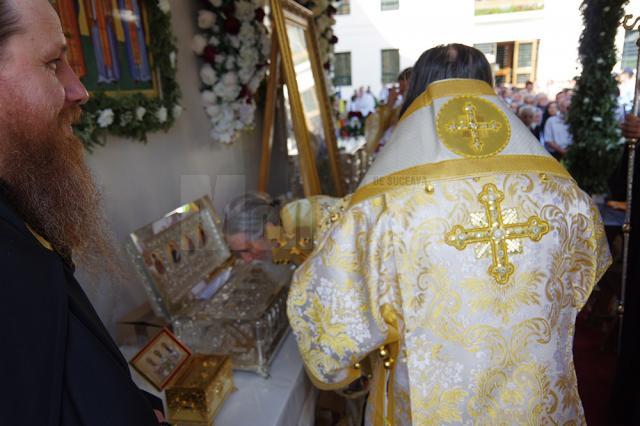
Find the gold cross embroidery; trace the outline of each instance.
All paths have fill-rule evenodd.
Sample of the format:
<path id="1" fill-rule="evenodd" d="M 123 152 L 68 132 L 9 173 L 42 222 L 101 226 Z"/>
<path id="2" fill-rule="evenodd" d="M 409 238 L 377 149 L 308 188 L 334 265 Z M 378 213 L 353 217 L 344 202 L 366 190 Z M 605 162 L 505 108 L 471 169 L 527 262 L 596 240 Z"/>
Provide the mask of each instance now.
<path id="1" fill-rule="evenodd" d="M 500 204 L 504 199 L 504 194 L 498 190 L 494 184 L 486 184 L 477 199 L 485 208 L 486 226 L 467 229 L 460 225 L 456 225 L 445 236 L 445 243 L 463 251 L 469 244 L 476 244 L 489 243 L 491 252 L 492 263 L 488 271 L 498 284 L 506 284 L 516 268 L 509 261 L 509 243 L 515 240 L 529 238 L 535 242 L 540 241 L 542 237 L 549 232 L 549 223 L 536 216 L 531 216 L 526 223 L 508 223 L 502 216 L 507 210 L 503 211 Z"/>
<path id="2" fill-rule="evenodd" d="M 464 103 L 464 110 L 466 118 L 466 121 L 461 119 L 457 122 L 450 122 L 447 126 L 447 131 L 451 133 L 459 133 L 469 131 L 472 139 L 472 148 L 476 151 L 481 151 L 483 148 L 483 144 L 481 140 L 481 132 L 488 132 L 490 131 L 497 132 L 503 125 L 495 120 L 484 122 L 478 121 L 477 114 L 477 107 L 471 102 L 469 101 Z"/>

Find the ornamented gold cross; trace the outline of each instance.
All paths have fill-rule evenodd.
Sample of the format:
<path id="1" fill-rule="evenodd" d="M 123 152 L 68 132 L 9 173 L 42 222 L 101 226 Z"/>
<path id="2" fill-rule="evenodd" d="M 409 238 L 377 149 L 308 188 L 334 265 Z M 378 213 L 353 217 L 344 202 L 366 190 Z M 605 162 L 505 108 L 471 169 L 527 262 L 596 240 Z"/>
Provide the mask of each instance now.
<path id="1" fill-rule="evenodd" d="M 460 120 L 457 122 L 452 122 L 447 125 L 447 131 L 451 133 L 460 133 L 468 130 L 471 134 L 472 140 L 472 148 L 476 151 L 481 151 L 484 145 L 482 144 L 480 131 L 497 131 L 501 128 L 502 124 L 494 120 L 487 122 L 479 122 L 477 116 L 477 107 L 471 102 L 465 102 L 464 109 L 466 120 Z"/>
<path id="2" fill-rule="evenodd" d="M 503 213 L 501 206 L 505 194 L 498 190 L 494 184 L 486 184 L 478 197 L 478 201 L 485 207 L 486 222 L 487 226 L 467 229 L 460 225 L 456 225 L 445 236 L 445 243 L 463 251 L 469 244 L 490 243 L 492 263 L 488 271 L 498 284 L 506 284 L 516 268 L 509 261 L 509 250 L 508 243 L 514 240 L 528 238 L 537 242 L 550 231 L 549 223 L 536 216 L 530 217 L 527 222 L 507 224 L 503 218 Z"/>

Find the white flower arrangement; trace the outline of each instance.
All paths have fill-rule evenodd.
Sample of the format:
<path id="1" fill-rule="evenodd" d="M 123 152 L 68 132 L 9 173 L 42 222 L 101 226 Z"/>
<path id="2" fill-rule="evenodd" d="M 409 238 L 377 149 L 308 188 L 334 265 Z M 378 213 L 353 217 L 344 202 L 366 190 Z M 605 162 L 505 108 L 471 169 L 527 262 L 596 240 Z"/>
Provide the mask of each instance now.
<path id="1" fill-rule="evenodd" d="M 199 73 L 202 84 L 201 102 L 211 122 L 211 138 L 215 141 L 227 144 L 233 143 L 242 131 L 253 126 L 255 115 L 255 93 L 267 74 L 270 46 L 270 36 L 264 24 L 265 13 L 259 0 L 210 0 L 198 14 L 197 23 L 200 33 L 195 35 L 191 43 L 192 51 L 204 61 Z"/>

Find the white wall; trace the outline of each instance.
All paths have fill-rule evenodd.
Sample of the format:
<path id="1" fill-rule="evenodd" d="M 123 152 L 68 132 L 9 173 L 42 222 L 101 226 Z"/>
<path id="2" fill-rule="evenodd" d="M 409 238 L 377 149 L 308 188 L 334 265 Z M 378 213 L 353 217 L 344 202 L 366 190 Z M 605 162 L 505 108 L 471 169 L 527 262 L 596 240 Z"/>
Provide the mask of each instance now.
<path id="1" fill-rule="evenodd" d="M 375 94 L 379 92 L 381 85 L 380 49 L 399 48 L 402 68 L 413 65 L 423 51 L 438 44 L 457 42 L 469 44 L 508 41 L 540 40 L 537 80 L 542 89 L 566 86 L 579 72 L 578 51 L 579 37 L 582 31 L 582 16 L 579 8 L 582 0 L 545 0 L 544 10 L 481 16 L 474 16 L 474 0 L 455 0 L 435 1 L 401 0 L 399 11 L 380 11 L 380 0 L 351 0 L 351 14 L 336 16 L 336 34 L 339 39 L 335 52 L 351 52 L 352 62 L 352 87 L 342 87 L 342 95 L 350 96 L 354 87 L 370 85 Z M 626 9 L 630 12 L 640 13 L 640 0 L 632 0 Z M 623 32 L 621 30 L 616 43 L 620 54 L 622 50 Z"/>
<path id="2" fill-rule="evenodd" d="M 250 133 L 246 134 L 232 146 L 223 146 L 208 139 L 209 123 L 200 103 L 198 70 L 195 56 L 189 47 L 194 31 L 194 2 L 171 0 L 174 33 L 177 38 L 178 54 L 178 79 L 182 92 L 183 115 L 168 133 L 151 134 L 146 145 L 130 140 L 109 138 L 105 147 L 97 148 L 94 153 L 88 155 L 88 162 L 104 192 L 104 206 L 122 256 L 124 242 L 130 232 L 155 220 L 182 204 L 209 193 L 219 214 L 229 199 L 247 189 L 256 189 L 260 153 L 260 124 Z M 114 323 L 122 314 L 146 300 L 141 285 L 132 271 L 124 282 L 87 277 L 80 271 L 78 276 L 103 321 L 113 330 Z M 262 114 L 258 111 L 258 123 Z M 128 258 L 125 264 L 129 268 Z"/>
<path id="3" fill-rule="evenodd" d="M 400 49 L 400 69 L 412 66 L 422 52 L 428 48 L 441 43 L 458 42 L 469 42 L 471 27 L 465 24 L 473 18 L 473 0 L 422 1 L 414 0 L 401 0 L 399 10 L 389 11 L 380 11 L 380 0 L 351 0 L 351 13 L 347 15 L 337 15 L 335 31 L 339 39 L 335 52 L 351 52 L 353 86 L 341 88 L 343 96 L 351 96 L 354 87 L 370 86 L 376 96 L 381 88 L 381 49 Z M 455 27 L 455 35 L 451 29 Z"/>

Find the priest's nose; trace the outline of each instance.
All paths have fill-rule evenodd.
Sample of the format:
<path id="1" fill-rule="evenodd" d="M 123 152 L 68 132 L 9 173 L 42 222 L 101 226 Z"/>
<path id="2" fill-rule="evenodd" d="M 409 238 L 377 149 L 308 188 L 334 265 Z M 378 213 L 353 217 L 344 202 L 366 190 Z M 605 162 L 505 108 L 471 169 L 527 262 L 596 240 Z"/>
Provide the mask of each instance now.
<path id="1" fill-rule="evenodd" d="M 68 107 L 75 105 L 84 105 L 89 99 L 89 93 L 67 62 L 65 60 L 62 66 L 63 68 L 60 73 L 60 79 L 63 85 L 65 92 L 65 106 Z"/>

